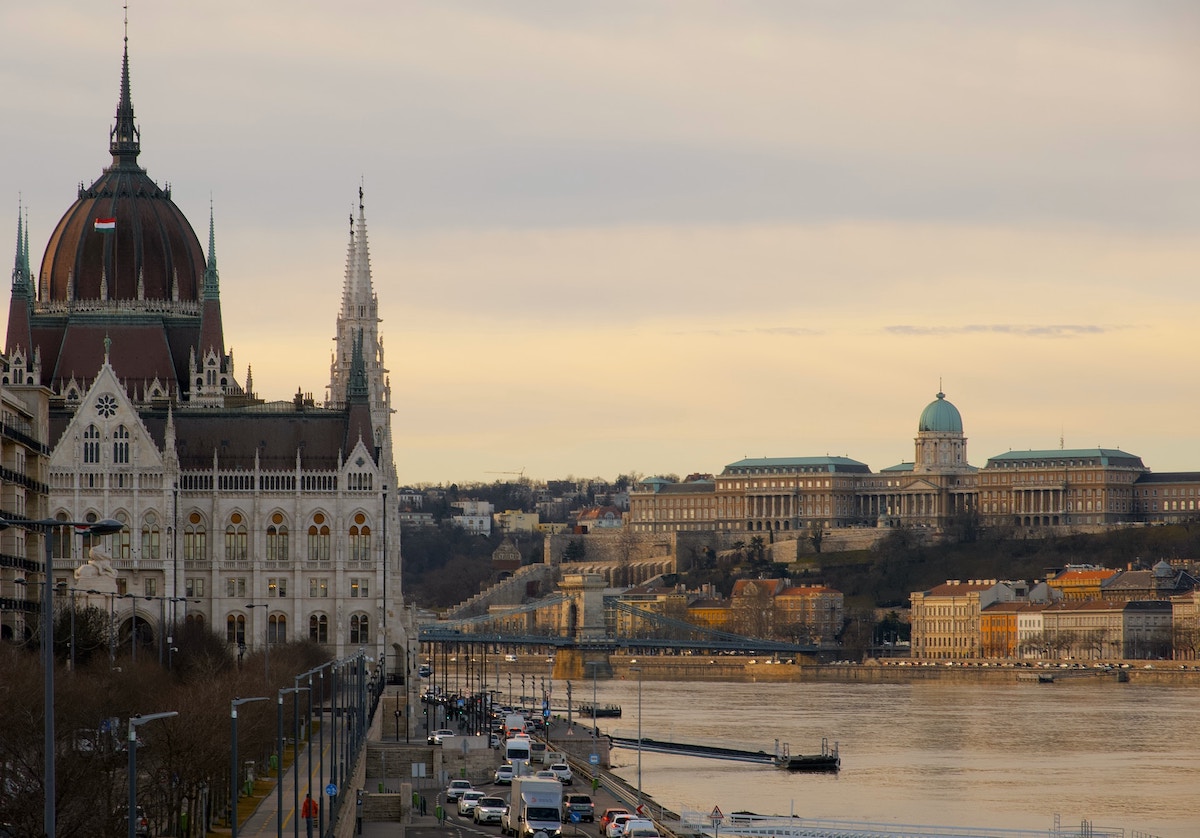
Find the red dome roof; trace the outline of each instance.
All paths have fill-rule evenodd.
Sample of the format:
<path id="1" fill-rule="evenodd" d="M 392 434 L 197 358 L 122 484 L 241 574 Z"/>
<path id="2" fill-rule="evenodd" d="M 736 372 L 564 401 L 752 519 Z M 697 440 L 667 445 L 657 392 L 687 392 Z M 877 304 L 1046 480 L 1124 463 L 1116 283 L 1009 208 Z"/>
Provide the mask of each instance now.
<path id="1" fill-rule="evenodd" d="M 169 192 L 158 187 L 142 169 L 115 163 L 90 188 L 80 190 L 79 196 L 59 222 L 50 238 L 41 266 L 41 280 L 48 292 L 45 298 L 52 301 L 117 300 L 175 300 L 198 303 L 206 264 L 200 241 L 184 214 L 171 200 Z M 95 230 L 96 219 L 116 219 L 112 233 Z"/>

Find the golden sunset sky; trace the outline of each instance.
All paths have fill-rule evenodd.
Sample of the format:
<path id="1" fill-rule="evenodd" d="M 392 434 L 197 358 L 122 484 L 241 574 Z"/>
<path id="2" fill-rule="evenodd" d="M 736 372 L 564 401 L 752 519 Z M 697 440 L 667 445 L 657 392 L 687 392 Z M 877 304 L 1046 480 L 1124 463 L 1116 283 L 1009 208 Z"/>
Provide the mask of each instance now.
<path id="1" fill-rule="evenodd" d="M 1011 449 L 1121 447 L 1157 471 L 1200 471 L 1200 3 L 1145 0 L 878 2 L 619 2 L 325 2 L 207 0 L 202 3 L 133 3 L 129 14 L 130 63 L 143 166 L 187 214 L 204 242 L 213 200 L 226 336 L 242 382 L 249 366 L 261 397 L 288 400 L 298 388 L 324 398 L 345 264 L 349 217 L 363 183 L 372 262 L 394 399 L 397 469 L 407 483 L 494 479 L 522 469 L 533 478 L 717 471 L 741 457 L 847 455 L 879 469 L 912 459 L 917 417 L 941 387 L 962 413 L 972 464 Z M 4 4 L 0 192 L 12 243 L 19 200 L 29 211 L 34 268 L 59 217 L 104 167 L 120 82 L 122 4 L 106 2 Z"/>

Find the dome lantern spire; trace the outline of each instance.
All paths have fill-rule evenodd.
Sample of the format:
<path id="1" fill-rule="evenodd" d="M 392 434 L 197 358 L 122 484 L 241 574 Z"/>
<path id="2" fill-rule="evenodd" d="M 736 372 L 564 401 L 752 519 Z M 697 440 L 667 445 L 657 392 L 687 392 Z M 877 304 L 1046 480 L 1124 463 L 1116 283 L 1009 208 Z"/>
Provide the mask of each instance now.
<path id="1" fill-rule="evenodd" d="M 113 158 L 113 167 L 118 169 L 137 168 L 137 158 L 140 152 L 140 132 L 135 123 L 130 87 L 128 48 L 128 20 L 126 8 L 124 47 L 120 93 L 120 97 L 115 118 L 115 124 L 110 133 L 110 152 Z"/>

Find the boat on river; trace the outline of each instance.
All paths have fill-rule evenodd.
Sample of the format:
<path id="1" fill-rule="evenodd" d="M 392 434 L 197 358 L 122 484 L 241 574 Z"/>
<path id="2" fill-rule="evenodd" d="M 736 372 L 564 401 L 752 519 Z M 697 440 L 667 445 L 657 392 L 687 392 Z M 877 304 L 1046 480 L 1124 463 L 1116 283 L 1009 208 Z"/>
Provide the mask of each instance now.
<path id="1" fill-rule="evenodd" d="M 599 718 L 620 718 L 622 715 L 622 710 L 620 706 L 615 704 L 597 705 L 594 707 L 589 704 L 581 704 L 579 707 L 579 716 L 582 718 L 594 717 Z"/>
<path id="2" fill-rule="evenodd" d="M 809 754 L 791 754 L 789 746 L 785 744 L 776 748 L 775 763 L 776 767 L 790 771 L 803 772 L 836 772 L 840 770 L 840 757 L 837 743 L 831 746 L 823 738 L 821 753 Z"/>

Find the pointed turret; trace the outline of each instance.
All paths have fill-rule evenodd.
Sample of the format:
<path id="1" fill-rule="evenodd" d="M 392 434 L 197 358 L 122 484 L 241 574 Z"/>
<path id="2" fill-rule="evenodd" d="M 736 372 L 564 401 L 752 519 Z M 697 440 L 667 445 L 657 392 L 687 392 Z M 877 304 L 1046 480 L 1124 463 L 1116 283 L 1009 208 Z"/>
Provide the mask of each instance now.
<path id="1" fill-rule="evenodd" d="M 131 96 L 129 65 L 128 36 L 126 31 L 122 67 L 120 95 L 113 128 L 110 132 L 110 152 L 112 156 L 112 169 L 139 169 L 137 159 L 140 153 L 140 132 L 135 123 L 134 112 Z"/>
<path id="2" fill-rule="evenodd" d="M 394 484 L 391 439 L 391 394 L 384 359 L 383 345 L 379 333 L 378 301 L 373 288 L 364 203 L 363 187 L 359 186 L 357 214 L 351 214 L 342 305 L 337 320 L 336 348 L 331 364 L 330 401 L 332 405 L 349 406 L 352 381 L 353 356 L 356 344 L 362 360 L 362 370 L 371 418 L 372 432 L 363 436 L 371 447 L 380 449 L 379 461 L 388 472 L 385 477 Z"/>
<path id="3" fill-rule="evenodd" d="M 29 267 L 27 222 L 22 219 L 22 208 L 19 202 L 16 242 L 6 343 L 6 354 L 11 357 L 19 349 L 26 360 L 32 362 L 33 348 L 30 326 L 32 310 L 34 303 L 33 282 Z"/>
<path id="4" fill-rule="evenodd" d="M 220 299 L 219 278 L 215 245 L 215 226 L 213 209 L 210 204 L 210 217 L 208 247 L 208 256 L 204 273 L 201 297 L 201 327 L 198 353 L 202 358 L 212 354 L 223 362 L 225 355 Z"/>

